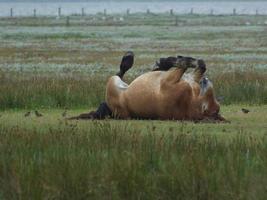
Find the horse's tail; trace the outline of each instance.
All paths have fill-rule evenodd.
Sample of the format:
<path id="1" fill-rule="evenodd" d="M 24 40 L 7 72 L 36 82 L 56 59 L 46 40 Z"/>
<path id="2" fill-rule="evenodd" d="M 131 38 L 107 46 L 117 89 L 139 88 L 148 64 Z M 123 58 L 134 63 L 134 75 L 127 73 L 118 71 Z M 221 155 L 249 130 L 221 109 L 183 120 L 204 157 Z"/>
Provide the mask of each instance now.
<path id="1" fill-rule="evenodd" d="M 95 112 L 93 111 L 89 113 L 84 113 L 77 116 L 75 116 L 67 118 L 69 120 L 81 120 L 84 119 L 82 120 L 91 119 L 96 119 L 94 118 Z"/>

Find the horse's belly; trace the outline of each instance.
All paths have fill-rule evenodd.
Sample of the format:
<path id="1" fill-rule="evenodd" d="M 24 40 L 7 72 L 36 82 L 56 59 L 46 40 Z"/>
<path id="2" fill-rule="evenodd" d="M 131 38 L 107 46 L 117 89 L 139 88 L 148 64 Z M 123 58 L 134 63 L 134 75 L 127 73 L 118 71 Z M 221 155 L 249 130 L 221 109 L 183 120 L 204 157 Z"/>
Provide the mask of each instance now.
<path id="1" fill-rule="evenodd" d="M 158 117 L 158 108 L 160 100 L 160 81 L 157 76 L 154 76 L 152 81 L 146 77 L 145 76 L 138 79 L 137 79 L 130 84 L 128 88 L 124 93 L 125 102 L 127 103 L 127 107 L 130 114 L 133 118 L 134 117 L 153 118 Z"/>
<path id="2" fill-rule="evenodd" d="M 152 118 L 157 117 L 158 110 L 157 99 L 152 93 L 142 93 L 142 96 L 136 97 L 138 96 L 134 97 L 131 94 L 127 95 L 127 107 L 128 111 L 132 117 L 137 117 Z"/>

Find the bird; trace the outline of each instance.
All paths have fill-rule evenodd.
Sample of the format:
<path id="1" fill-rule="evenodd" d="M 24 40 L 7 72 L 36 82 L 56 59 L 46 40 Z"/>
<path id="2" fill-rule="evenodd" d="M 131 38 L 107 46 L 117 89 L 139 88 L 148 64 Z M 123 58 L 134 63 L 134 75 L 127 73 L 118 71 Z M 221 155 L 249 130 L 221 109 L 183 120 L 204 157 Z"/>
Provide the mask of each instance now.
<path id="1" fill-rule="evenodd" d="M 240 109 L 242 110 L 242 112 L 246 114 L 250 112 L 250 110 L 244 108 Z"/>
<path id="2" fill-rule="evenodd" d="M 42 117 L 43 115 L 36 110 L 35 111 L 35 115 L 38 117 Z"/>
<path id="3" fill-rule="evenodd" d="M 62 117 L 66 117 L 67 114 L 67 110 L 66 110 L 62 113 Z"/>
<path id="4" fill-rule="evenodd" d="M 23 117 L 29 117 L 31 113 L 31 111 L 29 111 L 23 115 L 25 116 Z"/>

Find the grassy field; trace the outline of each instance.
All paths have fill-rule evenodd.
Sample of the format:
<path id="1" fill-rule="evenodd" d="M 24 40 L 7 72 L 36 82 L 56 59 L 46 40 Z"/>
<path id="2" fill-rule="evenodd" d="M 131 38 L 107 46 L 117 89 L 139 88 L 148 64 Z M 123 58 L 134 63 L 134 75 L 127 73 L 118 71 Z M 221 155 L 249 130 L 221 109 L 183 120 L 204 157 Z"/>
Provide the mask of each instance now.
<path id="1" fill-rule="evenodd" d="M 267 16 L 217 16 L 191 15 L 171 16 L 166 14 L 156 15 L 133 14 L 128 16 L 111 15 L 105 16 L 99 14 L 92 16 L 71 16 L 69 25 L 64 17 L 59 19 L 50 17 L 30 18 L 0 18 L 0 199 L 258 199 L 266 199 L 267 189 L 267 127 L 266 123 L 267 119 Z M 159 57 L 181 54 L 205 59 L 208 68 L 207 75 L 213 82 L 217 96 L 224 97 L 221 112 L 232 123 L 228 124 L 198 124 L 187 122 L 155 121 L 122 121 L 116 120 L 94 121 L 66 121 L 62 115 L 65 110 L 71 116 L 94 109 L 104 98 L 105 85 L 107 78 L 117 72 L 121 57 L 126 50 L 134 50 L 136 58 L 135 65 L 126 76 L 127 83 L 139 75 L 150 70 Z M 44 117 L 35 117 L 34 110 L 41 112 Z M 241 112 L 242 107 L 251 110 L 247 115 Z M 23 115 L 29 111 L 33 112 L 28 118 Z"/>
<path id="2" fill-rule="evenodd" d="M 235 106 L 223 106 L 222 111 L 227 119 L 231 120 L 231 124 L 197 124 L 185 122 L 157 121 L 115 121 L 111 120 L 99 121 L 66 121 L 61 115 L 64 110 L 40 110 L 44 116 L 38 118 L 34 114 L 28 117 L 24 117 L 25 111 L 9 111 L 1 112 L 0 137 L 0 194 L 3 199 L 258 199 L 266 199 L 267 161 L 266 157 L 267 149 L 267 143 L 266 106 L 252 106 L 250 114 L 245 114 L 240 111 L 241 106 Z M 68 116 L 77 114 L 85 110 L 68 111 Z"/>

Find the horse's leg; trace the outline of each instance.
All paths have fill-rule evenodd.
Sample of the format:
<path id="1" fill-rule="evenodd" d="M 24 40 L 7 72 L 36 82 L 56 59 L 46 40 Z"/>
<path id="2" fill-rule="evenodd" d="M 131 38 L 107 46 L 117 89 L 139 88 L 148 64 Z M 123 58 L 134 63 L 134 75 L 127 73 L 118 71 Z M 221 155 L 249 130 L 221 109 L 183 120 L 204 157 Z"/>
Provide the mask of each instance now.
<path id="1" fill-rule="evenodd" d="M 194 68 L 198 67 L 199 62 L 200 61 L 189 57 L 178 57 L 177 62 L 177 66 L 174 68 L 173 68 L 166 72 L 166 78 L 163 80 L 168 84 L 174 84 L 180 81 L 181 78 L 185 72 L 188 68 Z"/>
<path id="2" fill-rule="evenodd" d="M 122 79 L 125 73 L 133 66 L 134 60 L 134 53 L 131 51 L 129 51 L 125 53 L 122 59 L 120 66 L 120 72 L 117 73 L 118 76 Z M 94 113 L 93 111 L 92 118 L 95 119 L 104 119 L 104 118 L 109 116 L 110 118 L 112 115 L 112 113 L 106 102 L 102 102 L 99 106 L 97 110 Z"/>
<path id="3" fill-rule="evenodd" d="M 69 118 L 70 120 L 89 119 L 104 119 L 107 117 L 112 117 L 112 113 L 106 102 L 102 102 L 99 106 L 96 111 L 92 111 L 89 113 L 84 113 L 74 117 Z M 134 62 L 134 53 L 130 51 L 129 51 L 125 53 L 122 59 L 120 66 L 120 71 L 116 74 L 122 79 L 124 75 L 132 66 Z"/>
<path id="4" fill-rule="evenodd" d="M 179 82 L 181 78 L 187 69 L 188 68 L 174 68 L 166 72 L 166 77 L 167 78 L 163 79 L 165 83 L 175 84 L 175 83 Z"/>
<path id="5" fill-rule="evenodd" d="M 131 51 L 127 51 L 129 52 L 126 52 L 122 59 L 120 66 L 120 70 L 116 75 L 120 77 L 122 79 L 125 73 L 133 66 L 134 60 L 134 53 Z"/>
<path id="6" fill-rule="evenodd" d="M 198 83 L 199 83 L 203 76 L 206 70 L 206 65 L 204 61 L 202 60 L 198 60 L 198 66 L 193 72 L 194 81 Z"/>
<path id="7" fill-rule="evenodd" d="M 168 57 L 166 58 L 160 58 L 160 60 L 158 61 L 156 61 L 156 63 L 152 71 L 167 71 L 171 68 L 176 66 L 175 65 L 177 61 L 177 57 Z"/>

